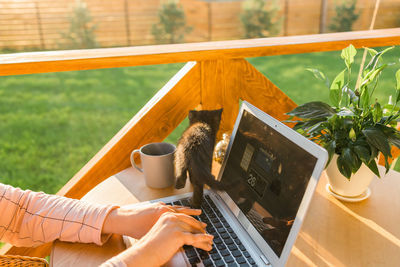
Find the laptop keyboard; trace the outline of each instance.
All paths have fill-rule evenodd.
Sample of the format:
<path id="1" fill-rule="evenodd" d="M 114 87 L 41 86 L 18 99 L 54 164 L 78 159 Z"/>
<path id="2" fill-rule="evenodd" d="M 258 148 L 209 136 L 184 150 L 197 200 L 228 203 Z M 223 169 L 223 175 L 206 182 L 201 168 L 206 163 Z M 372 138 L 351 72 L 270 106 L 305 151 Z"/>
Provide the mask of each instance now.
<path id="1" fill-rule="evenodd" d="M 210 234 L 214 236 L 214 240 L 212 250 L 208 252 L 194 247 L 185 245 L 183 248 L 188 259 L 191 265 L 194 266 L 202 262 L 204 266 L 208 267 L 215 266 L 221 267 L 222 266 L 239 266 L 243 267 L 248 266 L 257 266 L 256 264 L 234 231 L 208 195 L 205 195 L 201 208 L 203 213 L 199 216 L 194 216 L 197 220 L 207 223 L 206 231 Z M 166 204 L 190 206 L 190 198 L 188 198 Z"/>

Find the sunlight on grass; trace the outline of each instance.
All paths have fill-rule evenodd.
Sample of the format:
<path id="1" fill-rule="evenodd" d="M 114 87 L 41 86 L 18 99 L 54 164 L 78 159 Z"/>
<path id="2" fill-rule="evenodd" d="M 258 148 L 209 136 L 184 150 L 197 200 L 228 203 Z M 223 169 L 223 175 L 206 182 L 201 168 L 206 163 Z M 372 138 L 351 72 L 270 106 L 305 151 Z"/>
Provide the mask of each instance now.
<path id="1" fill-rule="evenodd" d="M 55 73 L 34 75 L 28 75 L 0 78 L 0 182 L 34 190 L 42 190 L 49 193 L 55 193 L 64 184 L 114 136 L 167 81 L 178 71 L 183 64 L 174 64 L 170 65 L 150 66 L 128 68 Z M 172 143 L 180 136 L 179 129 L 169 139 Z"/>

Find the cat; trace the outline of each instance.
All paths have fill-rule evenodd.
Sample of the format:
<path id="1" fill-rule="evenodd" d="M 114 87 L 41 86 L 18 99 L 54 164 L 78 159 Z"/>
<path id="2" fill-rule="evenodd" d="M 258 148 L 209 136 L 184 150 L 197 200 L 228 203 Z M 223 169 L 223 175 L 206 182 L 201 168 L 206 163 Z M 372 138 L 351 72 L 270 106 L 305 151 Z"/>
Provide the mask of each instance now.
<path id="1" fill-rule="evenodd" d="M 198 209 L 201 205 L 203 197 L 203 188 L 205 184 L 215 189 L 219 190 L 223 189 L 221 183 L 215 179 L 211 172 L 213 153 L 216 137 L 219 127 L 223 109 L 217 110 L 190 110 L 188 115 L 189 121 L 189 126 L 183 133 L 178 142 L 176 151 L 174 157 L 174 161 L 176 181 L 175 188 L 179 189 L 184 187 L 188 176 L 193 186 L 193 196 L 191 202 L 191 206 Z"/>

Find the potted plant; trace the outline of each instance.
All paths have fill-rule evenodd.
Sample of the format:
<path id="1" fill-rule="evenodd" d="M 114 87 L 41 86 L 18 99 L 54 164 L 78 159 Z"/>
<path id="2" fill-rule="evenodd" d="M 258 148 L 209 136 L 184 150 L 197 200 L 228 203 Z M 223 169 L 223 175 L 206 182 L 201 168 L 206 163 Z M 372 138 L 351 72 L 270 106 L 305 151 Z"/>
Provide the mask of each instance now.
<path id="1" fill-rule="evenodd" d="M 400 69 L 396 73 L 396 87 L 394 91 L 395 98 L 390 97 L 389 103 L 383 105 L 373 98 L 373 94 L 377 87 L 380 74 L 389 64 L 382 64 L 382 56 L 394 47 L 391 47 L 379 52 L 373 49 L 367 48 L 371 58 L 369 62 L 363 69 L 357 87 L 351 75 L 354 58 L 357 52 L 353 44 L 342 50 L 341 56 L 346 66 L 334 79 L 331 84 L 325 75 L 317 69 L 308 69 L 319 79 L 325 82 L 329 90 L 330 104 L 319 101 L 315 101 L 304 104 L 287 113 L 291 117 L 289 121 L 296 123 L 294 129 L 324 147 L 329 152 L 329 160 L 327 164 L 327 172 L 331 191 L 344 197 L 356 197 L 366 193 L 368 186 L 374 176 L 380 176 L 376 161 L 380 151 L 384 157 L 386 172 L 390 169 L 388 158 L 391 157 L 391 145 L 400 148 L 400 133 L 395 127 L 400 120 Z M 294 116 L 300 120 L 293 120 Z"/>

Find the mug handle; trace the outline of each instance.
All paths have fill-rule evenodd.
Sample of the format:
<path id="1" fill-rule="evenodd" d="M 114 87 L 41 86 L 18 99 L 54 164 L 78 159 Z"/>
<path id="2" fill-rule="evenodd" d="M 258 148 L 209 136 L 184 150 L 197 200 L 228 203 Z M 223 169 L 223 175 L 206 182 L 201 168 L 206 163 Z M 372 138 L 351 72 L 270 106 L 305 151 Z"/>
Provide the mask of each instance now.
<path id="1" fill-rule="evenodd" d="M 130 158 L 131 164 L 138 170 L 143 173 L 143 169 L 138 167 L 135 162 L 134 158 L 134 154 L 140 152 L 140 150 L 138 149 L 136 149 L 131 153 Z"/>

